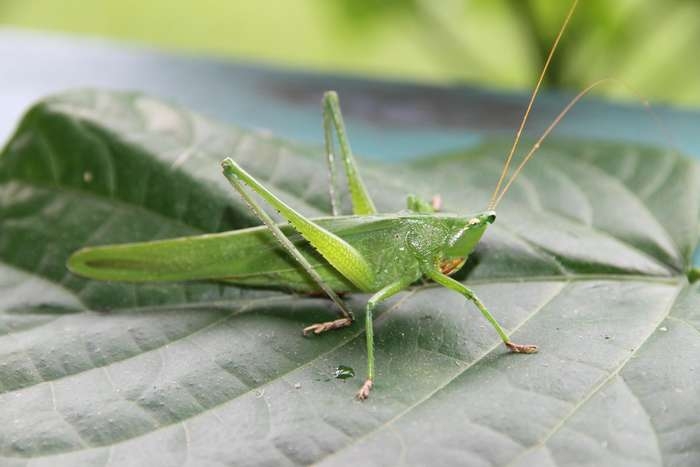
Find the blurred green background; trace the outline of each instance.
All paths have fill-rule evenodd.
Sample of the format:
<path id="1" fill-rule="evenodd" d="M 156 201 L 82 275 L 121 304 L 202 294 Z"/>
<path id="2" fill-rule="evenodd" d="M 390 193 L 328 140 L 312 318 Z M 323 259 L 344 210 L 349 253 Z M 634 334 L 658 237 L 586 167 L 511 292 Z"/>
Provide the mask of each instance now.
<path id="1" fill-rule="evenodd" d="M 265 1 L 183 0 L 0 0 L 0 24 L 119 39 L 169 50 L 201 54 L 230 56 L 245 60 L 299 68 L 432 83 L 471 83 L 495 88 L 522 89 L 530 88 L 571 2 L 562 0 L 274 0 Z M 611 76 L 620 77 L 653 101 L 695 106 L 700 105 L 700 60 L 696 59 L 700 42 L 700 0 L 582 0 L 547 77 L 546 85 L 575 91 L 600 77 Z M 627 99 L 633 97 L 617 86 L 599 90 L 599 94 Z"/>

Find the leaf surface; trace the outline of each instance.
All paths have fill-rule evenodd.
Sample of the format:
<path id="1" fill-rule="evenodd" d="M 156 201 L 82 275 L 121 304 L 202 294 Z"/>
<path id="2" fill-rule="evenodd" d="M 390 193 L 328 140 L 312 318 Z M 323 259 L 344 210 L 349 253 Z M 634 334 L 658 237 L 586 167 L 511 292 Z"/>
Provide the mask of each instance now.
<path id="1" fill-rule="evenodd" d="M 84 280 L 65 271 L 66 257 L 82 246 L 145 240 L 235 229 L 257 224 L 220 175 L 218 160 L 230 155 L 292 206 L 311 216 L 329 212 L 321 151 L 226 126 L 141 95 L 80 91 L 47 99 L 30 110 L 0 158 L 0 465 L 349 465 L 643 465 L 696 466 L 700 460 L 700 290 L 685 277 L 698 236 L 700 173 L 696 165 L 673 153 L 646 147 L 584 141 L 553 141 L 536 157 L 498 209 L 498 219 L 458 277 L 473 288 L 517 342 L 538 343 L 542 352 L 533 356 L 506 354 L 493 330 L 464 298 L 433 284 L 419 285 L 381 305 L 375 324 L 378 381 L 369 401 L 361 403 L 352 400 L 365 372 L 364 333 L 360 325 L 314 338 L 302 338 L 301 328 L 334 315 L 328 300 L 205 282 L 135 285 Z M 442 194 L 446 211 L 479 212 L 486 205 L 508 141 L 492 140 L 467 153 L 428 157 L 402 167 L 360 164 L 380 211 L 402 210 L 406 194 Z M 332 377 L 338 364 L 354 367 L 358 376 L 344 381 Z M 360 317 L 368 296 L 352 295 L 348 301 Z"/>

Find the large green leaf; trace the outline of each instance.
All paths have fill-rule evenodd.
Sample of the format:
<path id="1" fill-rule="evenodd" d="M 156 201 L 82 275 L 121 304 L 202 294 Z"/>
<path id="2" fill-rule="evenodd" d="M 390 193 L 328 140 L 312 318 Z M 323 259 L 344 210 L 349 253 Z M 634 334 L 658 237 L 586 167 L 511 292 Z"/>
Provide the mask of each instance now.
<path id="1" fill-rule="evenodd" d="M 82 91 L 48 99 L 29 111 L 0 158 L 0 465 L 285 465 L 318 463 L 330 465 L 690 465 L 700 464 L 700 293 L 685 277 L 698 234 L 700 173 L 695 165 L 673 153 L 648 148 L 577 141 L 553 142 L 535 158 L 499 210 L 499 216 L 459 278 L 472 285 L 517 341 L 539 343 L 542 352 L 533 356 L 507 354 L 492 329 L 462 297 L 428 283 L 401 294 L 382 307 L 375 322 L 379 379 L 369 401 L 353 401 L 365 364 L 363 329 L 359 326 L 312 338 L 302 338 L 301 327 L 334 314 L 328 300 L 208 283 L 137 285 L 94 282 L 73 276 L 63 267 L 69 254 L 81 246 L 141 240 L 239 228 L 256 223 L 219 174 L 218 161 L 229 154 L 293 206 L 312 216 L 328 211 L 321 151 L 297 146 L 259 134 L 232 129 L 144 96 Z M 425 196 L 440 192 L 448 210 L 483 210 L 498 172 L 507 141 L 492 141 L 469 153 L 428 158 L 403 167 L 362 166 L 381 210 L 399 210 L 408 191 Z M 338 365 L 354 366 L 359 377 L 342 381 L 331 376 Z M 355 295 L 348 300 L 360 316 L 367 296 Z"/>

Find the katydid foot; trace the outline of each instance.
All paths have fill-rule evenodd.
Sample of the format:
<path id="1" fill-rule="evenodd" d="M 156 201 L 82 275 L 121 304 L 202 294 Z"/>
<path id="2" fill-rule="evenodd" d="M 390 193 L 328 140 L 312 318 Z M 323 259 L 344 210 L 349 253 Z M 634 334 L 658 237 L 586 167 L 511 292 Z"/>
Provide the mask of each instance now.
<path id="1" fill-rule="evenodd" d="M 513 353 L 519 353 L 530 354 L 538 352 L 538 347 L 535 345 L 529 345 L 517 344 L 509 341 L 505 343 L 506 347 Z"/>
<path id="2" fill-rule="evenodd" d="M 364 383 L 356 395 L 357 400 L 366 400 L 368 397 L 373 385 L 373 383 L 372 379 L 368 378 L 369 379 L 366 379 Z"/>
<path id="3" fill-rule="evenodd" d="M 337 329 L 349 326 L 354 322 L 351 318 L 342 318 L 335 320 L 321 323 L 317 323 L 309 326 L 303 329 L 304 337 L 312 333 L 317 334 L 317 335 L 330 330 Z"/>

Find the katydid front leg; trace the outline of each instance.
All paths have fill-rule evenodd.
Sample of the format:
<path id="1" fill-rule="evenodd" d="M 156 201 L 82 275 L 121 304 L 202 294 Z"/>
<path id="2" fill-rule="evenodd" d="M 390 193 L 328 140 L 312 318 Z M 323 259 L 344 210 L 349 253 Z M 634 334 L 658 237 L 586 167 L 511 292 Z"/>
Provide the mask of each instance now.
<path id="1" fill-rule="evenodd" d="M 508 349 L 515 353 L 524 353 L 529 354 L 537 352 L 538 349 L 536 345 L 528 345 L 518 344 L 511 342 L 507 334 L 481 301 L 474 293 L 473 291 L 462 284 L 437 270 L 431 267 L 426 269 L 425 274 L 436 283 L 455 291 L 461 294 L 474 303 L 481 313 L 490 323 L 494 328 Z"/>

